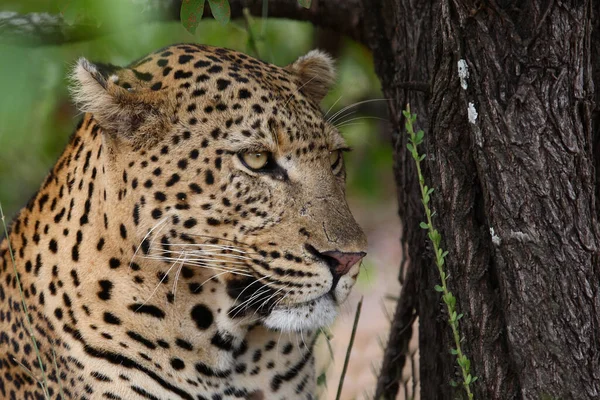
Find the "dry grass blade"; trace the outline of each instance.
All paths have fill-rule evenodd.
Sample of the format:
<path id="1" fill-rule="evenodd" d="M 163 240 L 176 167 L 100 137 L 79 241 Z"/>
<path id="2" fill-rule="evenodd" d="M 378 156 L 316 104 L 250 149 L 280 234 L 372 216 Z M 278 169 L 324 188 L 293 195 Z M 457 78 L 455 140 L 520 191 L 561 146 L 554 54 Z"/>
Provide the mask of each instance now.
<path id="1" fill-rule="evenodd" d="M 43 362 L 33 331 L 31 324 L 31 318 L 26 303 L 20 280 L 19 274 L 17 269 L 13 251 L 10 241 L 4 213 L 0 202 L 0 217 L 3 227 L 14 272 L 17 285 L 19 290 L 21 302 L 21 306 L 25 314 L 26 327 L 39 363 L 42 376 L 42 380 L 40 383 L 47 399 L 51 399 L 48 392 L 48 384 L 47 377 Z"/>
<path id="2" fill-rule="evenodd" d="M 56 376 L 59 386 L 59 390 L 60 398 L 61 400 L 65 400 L 66 399 L 61 381 L 56 359 L 56 354 L 55 350 L 54 345 L 51 346 L 53 359 L 53 364 Z"/>
<path id="3" fill-rule="evenodd" d="M 346 374 L 349 362 L 350 356 L 354 341 L 358 324 L 360 317 L 361 310 L 363 302 L 363 298 L 362 296 L 359 302 L 358 302 L 351 334 L 350 340 L 348 346 L 340 379 L 336 396 L 336 400 L 341 400 L 341 394 L 343 386 L 344 379 Z"/>

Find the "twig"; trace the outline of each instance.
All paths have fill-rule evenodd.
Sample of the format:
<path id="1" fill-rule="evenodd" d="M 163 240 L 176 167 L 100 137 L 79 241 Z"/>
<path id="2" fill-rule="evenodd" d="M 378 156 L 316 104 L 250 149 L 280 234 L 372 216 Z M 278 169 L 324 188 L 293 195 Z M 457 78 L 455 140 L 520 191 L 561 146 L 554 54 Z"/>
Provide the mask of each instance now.
<path id="1" fill-rule="evenodd" d="M 244 8 L 243 13 L 246 29 L 248 36 L 248 44 L 255 57 L 260 58 L 260 54 L 257 43 L 257 40 L 252 27 L 252 17 L 248 8 Z"/>
<path id="2" fill-rule="evenodd" d="M 336 400 L 341 400 L 341 394 L 346 373 L 349 362 L 350 356 L 354 341 L 360 315 L 363 302 L 363 297 L 359 300 L 356 311 L 352 330 L 350 339 L 347 350 L 343 367 L 339 382 L 336 396 Z"/>
<path id="3" fill-rule="evenodd" d="M 108 24 L 77 21 L 69 25 L 60 14 L 42 13 L 21 14 L 14 12 L 0 12 L 0 42 L 33 46 L 46 45 L 56 45 L 91 40 L 113 32 L 107 30 Z M 302 8 L 295 0 L 269 0 L 269 18 L 285 18 L 311 22 L 315 25 L 330 29 L 349 36 L 358 41 L 365 42 L 367 33 L 363 23 L 362 0 L 331 0 L 323 1 L 309 9 Z M 122 0 L 123 5 L 138 8 L 143 17 L 140 23 L 147 23 L 179 20 L 182 0 Z M 231 11 L 231 19 L 243 17 L 243 8 L 248 8 L 251 14 L 257 16 L 263 15 L 265 0 L 229 0 Z M 211 13 L 209 7 L 205 7 L 204 17 L 209 17 Z"/>
<path id="4" fill-rule="evenodd" d="M 412 336 L 412 326 L 417 316 L 416 312 L 417 308 L 417 293 L 416 278 L 413 264 L 409 264 L 405 280 L 402 286 L 402 290 L 394 314 L 380 372 L 378 376 L 374 399 L 391 399 L 396 398 L 399 388 L 399 383 L 402 376 L 402 372 L 406 359 L 406 350 Z"/>

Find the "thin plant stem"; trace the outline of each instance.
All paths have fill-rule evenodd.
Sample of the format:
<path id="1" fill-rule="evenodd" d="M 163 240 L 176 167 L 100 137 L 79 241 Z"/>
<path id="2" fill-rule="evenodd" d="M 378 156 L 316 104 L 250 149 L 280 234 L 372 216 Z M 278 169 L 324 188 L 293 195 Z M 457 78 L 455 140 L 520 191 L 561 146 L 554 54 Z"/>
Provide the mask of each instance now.
<path id="1" fill-rule="evenodd" d="M 6 226 L 5 217 L 1 204 L 0 205 L 0 216 L 8 246 L 8 248 L 11 259 L 17 285 L 20 294 L 21 304 L 25 315 L 26 327 L 36 354 L 42 374 L 42 380 L 41 384 L 44 394 L 47 399 L 51 399 L 49 394 L 47 378 L 41 354 L 40 354 L 38 345 L 34 335 L 33 328 L 32 328 L 30 315 L 27 307 L 25 298 L 22 287 L 13 252 L 8 233 L 7 224 Z"/>
<path id="2" fill-rule="evenodd" d="M 421 222 L 420 227 L 428 231 L 428 236 L 433 246 L 435 257 L 435 261 L 438 271 L 440 277 L 441 285 L 436 285 L 435 290 L 442 294 L 442 299 L 445 303 L 448 314 L 448 323 L 451 329 L 455 347 L 451 350 L 451 354 L 456 356 L 457 363 L 461 371 L 463 380 L 462 385 L 466 393 L 469 400 L 474 398 L 470 386 L 478 379 L 470 374 L 470 361 L 463 352 L 461 346 L 461 341 L 459 329 L 459 320 L 464 316 L 456 312 L 456 299 L 447 286 L 447 275 L 444 268 L 444 261 L 448 252 L 443 250 L 440 245 L 441 239 L 441 235 L 434 226 L 432 220 L 432 213 L 429 205 L 430 197 L 433 192 L 433 188 L 429 188 L 425 183 L 421 168 L 421 162 L 425 157 L 425 155 L 419 155 L 417 147 L 423 140 L 424 132 L 421 130 L 415 133 L 414 128 L 414 124 L 416 120 L 416 114 L 411 114 L 409 104 L 406 109 L 403 113 L 405 120 L 405 127 L 409 137 L 409 142 L 407 148 L 414 159 L 419 181 L 422 203 L 424 207 L 426 222 Z"/>
<path id="3" fill-rule="evenodd" d="M 362 306 L 363 302 L 363 298 L 362 296 L 359 302 L 358 302 L 353 325 L 351 335 L 346 354 L 342 371 L 339 382 L 336 396 L 336 400 L 340 400 L 344 381 L 347 370 L 349 364 L 351 352 L 353 345 L 360 316 Z"/>
<path id="4" fill-rule="evenodd" d="M 261 22 L 261 31 L 260 35 L 263 39 L 266 33 L 266 32 L 268 12 L 268 0 L 264 0 L 262 1 Z"/>
<path id="5" fill-rule="evenodd" d="M 253 20 L 252 22 L 252 17 L 248 8 L 244 8 L 243 11 L 244 20 L 246 25 L 246 29 L 248 34 L 248 45 L 251 51 L 256 57 L 260 58 L 260 53 L 258 48 L 257 39 L 252 26 Z"/>
<path id="6" fill-rule="evenodd" d="M 55 371 L 57 381 L 59 385 L 59 392 L 62 400 L 66 400 L 65 394 L 64 393 L 63 386 L 61 382 L 58 368 L 56 358 L 56 354 L 54 346 L 52 345 L 51 349 L 52 349 L 53 360 L 53 364 Z"/>

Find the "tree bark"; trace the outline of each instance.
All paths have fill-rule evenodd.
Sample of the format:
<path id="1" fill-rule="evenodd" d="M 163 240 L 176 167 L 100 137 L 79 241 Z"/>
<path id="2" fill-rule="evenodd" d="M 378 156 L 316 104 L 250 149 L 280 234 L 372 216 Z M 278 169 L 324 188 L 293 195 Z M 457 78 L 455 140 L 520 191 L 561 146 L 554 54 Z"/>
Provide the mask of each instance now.
<path id="1" fill-rule="evenodd" d="M 380 78 L 384 97 L 389 100 L 389 115 L 392 133 L 392 144 L 394 151 L 394 168 L 398 199 L 398 210 L 402 223 L 401 242 L 404 254 L 399 279 L 403 277 L 406 268 L 406 277 L 388 337 L 388 342 L 377 384 L 375 398 L 394 399 L 399 389 L 401 376 L 412 331 L 413 314 L 418 313 L 422 318 L 435 320 L 436 309 L 423 309 L 418 300 L 423 294 L 422 282 L 431 280 L 428 275 L 432 274 L 430 253 L 427 249 L 424 231 L 418 228 L 423 215 L 422 207 L 419 197 L 418 182 L 414 165 L 406 150 L 407 139 L 401 110 L 409 103 L 419 111 L 419 122 L 426 130 L 428 118 L 428 85 L 415 85 L 411 82 L 429 82 L 432 69 L 432 52 L 433 12 L 435 0 L 374 0 L 369 2 L 364 22 L 367 30 L 367 45 L 373 50 L 376 72 Z M 436 347 L 437 340 L 425 346 L 420 342 L 421 357 L 435 357 L 444 353 L 443 349 Z M 443 363 L 421 363 L 421 375 L 437 376 L 436 366 Z M 445 334 L 446 326 L 433 332 Z"/>
<path id="2" fill-rule="evenodd" d="M 435 67 L 428 148 L 435 159 L 429 162 L 431 180 L 438 191 L 434 204 L 450 256 L 446 266 L 451 276 L 450 284 L 465 315 L 461 325 L 465 349 L 472 358 L 475 372 L 484 383 L 475 384 L 477 397 L 486 399 L 547 398 L 591 399 L 600 396 L 600 300 L 598 289 L 600 278 L 598 246 L 600 242 L 596 207 L 593 145 L 591 123 L 593 96 L 590 44 L 591 30 L 590 1 L 556 2 L 529 1 L 508 5 L 462 0 L 442 1 L 436 38 Z M 461 88 L 457 64 L 465 60 L 469 73 Z M 452 398 L 447 393 L 434 398 Z"/>

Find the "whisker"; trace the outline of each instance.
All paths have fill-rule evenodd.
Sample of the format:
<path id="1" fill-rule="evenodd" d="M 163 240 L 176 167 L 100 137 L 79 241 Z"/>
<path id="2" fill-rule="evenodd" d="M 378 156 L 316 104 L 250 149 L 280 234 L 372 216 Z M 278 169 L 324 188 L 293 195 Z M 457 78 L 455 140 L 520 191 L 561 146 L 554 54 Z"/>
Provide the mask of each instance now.
<path id="1" fill-rule="evenodd" d="M 167 272 L 160 280 L 150 295 L 136 310 L 137 311 L 147 304 L 147 303 L 154 295 L 162 283 L 168 276 L 173 267 L 177 264 L 178 260 L 176 260 L 167 271 Z"/>
<path id="2" fill-rule="evenodd" d="M 243 245 L 241 246 L 251 247 L 251 245 L 235 240 L 222 238 L 215 237 L 207 235 L 197 234 L 188 233 L 188 236 L 200 237 L 205 238 L 221 241 L 229 242 L 233 243 L 237 245 Z"/>
<path id="3" fill-rule="evenodd" d="M 184 258 L 180 264 L 175 276 L 175 277 L 172 290 L 173 292 L 173 297 L 175 303 L 177 289 L 177 285 L 181 271 L 185 262 L 185 255 L 184 253 Z"/>
<path id="4" fill-rule="evenodd" d="M 227 271 L 225 271 L 211 276 L 200 284 L 199 287 L 202 287 L 208 282 L 214 278 L 218 277 L 219 276 L 223 275 L 227 273 Z"/>
<path id="5" fill-rule="evenodd" d="M 269 289 L 270 288 L 266 287 L 264 288 L 259 290 L 253 294 L 250 298 L 245 300 L 241 303 L 239 305 L 235 306 L 231 309 L 230 313 L 237 309 L 236 313 L 230 318 L 235 318 L 239 313 L 248 309 L 252 306 L 254 302 L 259 301 L 260 301 L 260 296 L 266 293 L 268 293 Z"/>
<path id="6" fill-rule="evenodd" d="M 205 261 L 217 264 L 223 264 L 240 265 L 247 266 L 248 264 L 242 261 L 233 261 L 239 258 L 232 258 L 232 260 L 225 260 L 217 259 L 209 257 L 189 257 L 189 253 L 185 252 L 176 253 L 168 252 L 167 255 L 159 255 L 160 254 L 149 256 L 144 256 L 144 258 L 151 258 L 165 260 L 169 261 L 175 258 L 168 255 L 184 254 L 188 255 L 187 260 L 191 262 L 201 262 Z"/>
<path id="7" fill-rule="evenodd" d="M 290 284 L 287 285 L 279 289 L 273 293 L 273 294 L 263 301 L 263 302 L 255 311 L 253 315 L 254 316 L 258 311 L 260 309 L 265 305 L 268 304 L 268 300 L 269 301 L 278 294 L 278 293 L 287 288 L 290 287 Z"/>
<path id="8" fill-rule="evenodd" d="M 323 116 L 324 120 L 326 118 L 329 113 L 341 99 L 343 96 L 344 95 L 340 95 L 338 98 L 327 111 Z"/>
<path id="9" fill-rule="evenodd" d="M 305 341 L 303 335 L 303 331 L 301 327 L 300 332 L 300 336 L 304 345 L 304 346 L 307 351 L 311 351 L 310 350 L 307 345 Z"/>
<path id="10" fill-rule="evenodd" d="M 182 254 L 186 254 L 190 260 L 207 260 L 217 262 L 245 263 L 238 260 L 252 260 L 252 258 L 248 257 L 231 254 L 223 253 L 206 252 L 206 253 L 194 251 L 179 251 L 159 249 L 152 249 L 156 251 L 151 252 L 150 257 L 159 257 L 168 258 L 173 256 Z"/>
<path id="11" fill-rule="evenodd" d="M 131 259 L 129 264 L 129 268 L 131 268 L 133 261 L 142 245 L 142 244 L 154 230 L 155 229 L 160 225 L 164 223 L 169 217 L 168 215 L 154 225 L 146 234 L 140 243 L 137 247 Z"/>
<path id="12" fill-rule="evenodd" d="M 203 268 L 216 270 L 221 271 L 229 272 L 233 274 L 243 276 L 252 277 L 254 276 L 248 273 L 243 270 L 231 268 L 222 265 L 216 266 L 210 265 L 207 263 L 195 262 L 191 262 L 187 259 L 186 264 Z M 146 256 L 144 258 L 162 261 L 168 260 L 169 261 L 175 258 L 158 257 Z M 179 259 L 175 259 L 176 262 Z"/>
<path id="13" fill-rule="evenodd" d="M 335 120 L 335 118 L 345 111 L 353 107 L 355 107 L 359 105 L 371 102 L 380 101 L 388 101 L 391 99 L 383 98 L 381 99 L 371 99 L 358 102 L 347 106 L 343 108 L 331 116 L 327 121 L 329 123 L 333 124 Z"/>
<path id="14" fill-rule="evenodd" d="M 372 116 L 363 116 L 361 117 L 351 118 L 351 119 L 339 122 L 339 125 L 337 122 L 334 126 L 339 129 L 340 127 L 344 126 L 353 121 L 355 121 L 363 119 L 373 119 L 388 122 L 390 121 L 388 119 Z"/>
<path id="15" fill-rule="evenodd" d="M 348 124 L 343 124 L 339 126 L 335 127 L 339 130 L 339 129 L 351 126 L 355 126 L 362 125 L 361 123 L 346 123 Z"/>
<path id="16" fill-rule="evenodd" d="M 237 303 L 237 302 L 239 298 L 248 288 L 256 283 L 260 283 L 263 279 L 266 279 L 270 277 L 271 275 L 267 276 L 263 276 L 262 278 L 256 279 L 240 292 L 234 301 L 234 304 Z"/>
<path id="17" fill-rule="evenodd" d="M 233 246 L 229 245 L 222 245 L 214 244 L 200 243 L 196 244 L 188 243 L 167 243 L 163 245 L 166 247 L 203 247 L 220 249 L 238 252 L 241 253 L 248 253 L 247 251 L 239 249 Z"/>
<path id="18" fill-rule="evenodd" d="M 312 78 L 307 81 L 302 85 L 295 90 L 288 98 L 287 100 L 283 105 L 283 107 L 286 107 L 288 103 L 292 100 L 293 96 L 297 93 L 314 79 L 317 78 L 318 75 L 315 74 Z"/>

